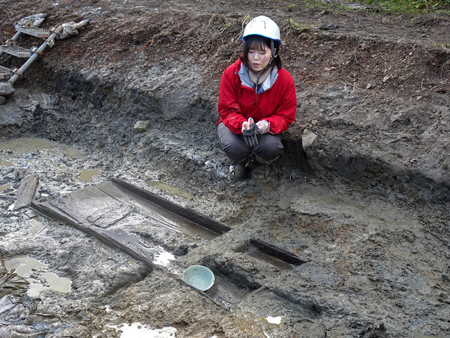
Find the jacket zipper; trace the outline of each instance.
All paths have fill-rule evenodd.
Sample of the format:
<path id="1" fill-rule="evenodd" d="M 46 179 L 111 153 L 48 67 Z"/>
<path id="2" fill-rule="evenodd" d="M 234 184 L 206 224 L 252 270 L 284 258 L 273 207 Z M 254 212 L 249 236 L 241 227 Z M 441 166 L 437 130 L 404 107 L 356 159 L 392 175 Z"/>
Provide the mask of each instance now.
<path id="1" fill-rule="evenodd" d="M 257 79 L 255 87 L 255 102 L 254 104 L 256 107 L 257 103 L 257 97 L 259 89 L 258 87 L 260 87 L 259 82 L 259 78 L 261 75 L 261 73 L 258 77 L 257 75 Z"/>

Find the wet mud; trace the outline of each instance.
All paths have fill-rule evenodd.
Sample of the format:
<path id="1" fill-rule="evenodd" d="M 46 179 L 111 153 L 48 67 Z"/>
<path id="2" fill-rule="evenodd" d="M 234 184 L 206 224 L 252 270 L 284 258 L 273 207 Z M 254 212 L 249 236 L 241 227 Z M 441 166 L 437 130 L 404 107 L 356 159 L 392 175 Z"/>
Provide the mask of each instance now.
<path id="1" fill-rule="evenodd" d="M 10 21 L 36 12 L 49 11 L 48 25 L 89 18 L 90 24 L 75 37 L 58 43 L 15 84 L 15 91 L 0 107 L 0 303 L 1 337 L 127 337 L 139 335 L 174 337 L 441 337 L 449 336 L 449 154 L 448 48 L 442 47 L 448 39 L 449 15 L 399 17 L 376 12 L 315 8 L 284 2 L 266 2 L 258 5 L 235 1 L 199 3 L 201 2 L 135 1 L 40 2 L 26 9 L 22 3 L 7 1 L 6 16 L 0 19 L 1 36 L 6 39 L 13 33 Z M 284 38 L 283 63 L 295 79 L 299 104 L 295 123 L 282 137 L 286 152 L 271 168 L 268 182 L 249 180 L 232 183 L 227 179 L 229 162 L 219 147 L 216 134 L 218 86 L 223 69 L 239 55 L 241 27 L 247 15 L 270 13 L 281 26 Z M 203 293 L 181 281 L 184 269 L 197 263 L 212 269 L 216 279 L 213 287 Z M 207 228 L 157 209 L 150 209 L 149 196 L 154 196 L 215 224 Z M 22 184 L 32 175 L 39 178 L 31 206 L 16 208 Z M 118 194 L 110 182 L 125 182 L 148 195 Z M 58 206 L 59 218 L 35 206 Z M 12 67 L 17 61 L 2 55 L 0 63 Z M 135 129 L 138 121 L 144 121 L 145 128 Z M 108 192 L 108 204 L 99 192 Z"/>

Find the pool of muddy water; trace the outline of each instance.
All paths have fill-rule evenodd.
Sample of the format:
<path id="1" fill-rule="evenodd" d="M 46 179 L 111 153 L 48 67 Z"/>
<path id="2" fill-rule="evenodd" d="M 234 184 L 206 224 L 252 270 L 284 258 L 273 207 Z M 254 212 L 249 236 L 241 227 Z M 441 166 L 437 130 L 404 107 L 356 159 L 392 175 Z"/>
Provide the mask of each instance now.
<path id="1" fill-rule="evenodd" d="M 71 280 L 67 278 L 57 276 L 55 273 L 47 272 L 48 266 L 45 264 L 35 259 L 28 256 L 17 256 L 5 260 L 5 265 L 7 269 L 16 271 L 15 272 L 20 276 L 25 278 L 30 284 L 27 291 L 27 295 L 34 298 L 39 297 L 43 291 L 50 290 L 63 293 L 67 293 L 71 291 Z"/>

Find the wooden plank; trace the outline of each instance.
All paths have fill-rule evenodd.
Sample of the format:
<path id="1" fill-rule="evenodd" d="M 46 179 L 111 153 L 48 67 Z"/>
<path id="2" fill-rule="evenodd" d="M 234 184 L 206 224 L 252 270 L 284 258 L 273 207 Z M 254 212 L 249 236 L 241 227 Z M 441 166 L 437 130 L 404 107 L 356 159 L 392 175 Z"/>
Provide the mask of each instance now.
<path id="1" fill-rule="evenodd" d="M 113 197 L 105 193 L 94 186 L 90 186 L 70 193 L 53 202 L 55 206 L 76 218 L 85 224 L 91 224 L 101 228 L 109 228 L 127 216 L 131 211 L 131 207 L 122 203 Z"/>
<path id="2" fill-rule="evenodd" d="M 134 208 L 142 215 L 156 224 L 165 227 L 174 231 L 184 233 L 190 236 L 195 234 L 207 239 L 213 239 L 220 235 L 217 232 L 193 222 L 149 200 L 126 189 L 110 181 L 95 186 L 100 190 L 121 202 Z"/>
<path id="3" fill-rule="evenodd" d="M 38 185 L 39 179 L 36 175 L 28 175 L 22 179 L 17 195 L 17 200 L 12 210 L 18 210 L 22 208 L 30 205 L 33 199 L 36 189 Z"/>
<path id="4" fill-rule="evenodd" d="M 152 202 L 168 210 L 177 214 L 198 225 L 206 228 L 220 235 L 221 235 L 231 230 L 232 228 L 224 224 L 205 215 L 199 213 L 193 210 L 178 205 L 160 197 L 148 191 L 130 184 L 124 181 L 117 179 L 113 178 L 112 182 L 127 190 Z"/>
<path id="5" fill-rule="evenodd" d="M 133 234 L 127 232 L 121 229 L 105 229 L 87 224 L 77 219 L 62 209 L 48 202 L 41 202 L 33 201 L 31 207 L 37 212 L 56 221 L 60 221 L 70 225 L 101 241 L 108 246 L 119 250 L 129 255 L 134 258 L 143 262 L 151 268 L 162 268 L 154 263 L 155 255 L 162 253 L 162 248 L 154 247 L 147 247 L 141 244 L 143 239 Z"/>
<path id="6" fill-rule="evenodd" d="M 295 265 L 299 265 L 303 264 L 307 262 L 307 260 L 302 259 L 299 257 L 288 251 L 271 244 L 258 239 L 250 239 L 250 244 L 254 246 L 263 252 L 274 257 L 284 261 L 284 262 Z"/>

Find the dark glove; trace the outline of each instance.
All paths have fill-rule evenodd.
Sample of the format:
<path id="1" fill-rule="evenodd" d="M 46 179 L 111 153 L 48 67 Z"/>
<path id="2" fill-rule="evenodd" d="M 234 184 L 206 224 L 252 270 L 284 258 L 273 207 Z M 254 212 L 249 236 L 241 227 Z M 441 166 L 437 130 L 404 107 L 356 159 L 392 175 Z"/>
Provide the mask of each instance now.
<path id="1" fill-rule="evenodd" d="M 252 147 L 258 144 L 257 134 L 258 135 L 262 134 L 256 123 L 253 123 L 250 127 L 250 129 L 243 129 L 242 133 L 245 141 L 248 146 Z"/>

